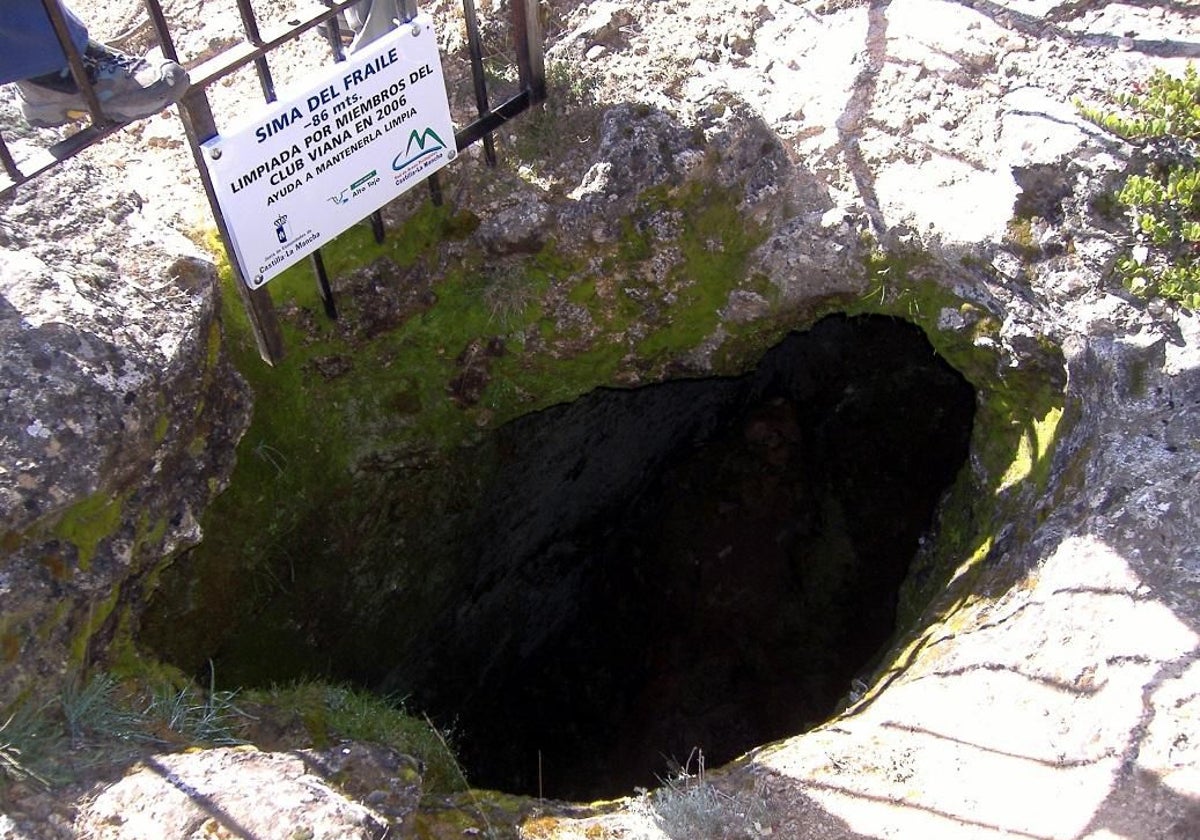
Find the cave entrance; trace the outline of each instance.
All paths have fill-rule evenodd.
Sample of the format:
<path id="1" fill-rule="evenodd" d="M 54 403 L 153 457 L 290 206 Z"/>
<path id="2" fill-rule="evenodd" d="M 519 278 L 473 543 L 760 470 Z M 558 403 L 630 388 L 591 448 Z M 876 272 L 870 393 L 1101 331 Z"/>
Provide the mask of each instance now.
<path id="1" fill-rule="evenodd" d="M 698 747 L 712 767 L 768 741 L 797 733 L 827 718 L 895 630 L 897 593 L 942 495 L 966 460 L 975 407 L 974 389 L 935 353 L 922 332 L 912 324 L 885 317 L 830 317 L 770 350 L 754 372 L 735 379 L 677 381 L 631 391 L 606 390 L 514 422 L 498 433 L 506 461 L 478 521 L 478 539 L 468 552 L 479 572 L 425 648 L 425 667 L 400 666 L 384 681 L 455 727 L 467 775 L 475 786 L 586 801 L 652 786 Z"/>
<path id="2" fill-rule="evenodd" d="M 213 654 L 216 673 L 241 686 L 308 676 L 349 680 L 397 697 L 451 731 L 472 785 L 563 799 L 595 800 L 654 785 L 698 748 L 712 768 L 758 745 L 803 731 L 831 715 L 857 675 L 865 675 L 895 631 L 898 592 L 941 498 L 967 458 L 975 407 L 974 389 L 934 351 L 922 330 L 897 318 L 832 316 L 787 337 L 744 376 L 677 380 L 635 389 L 605 389 L 510 422 L 438 466 L 391 473 L 360 491 L 370 500 L 370 521 L 339 529 L 325 517 L 287 556 L 287 586 L 247 616 Z"/>

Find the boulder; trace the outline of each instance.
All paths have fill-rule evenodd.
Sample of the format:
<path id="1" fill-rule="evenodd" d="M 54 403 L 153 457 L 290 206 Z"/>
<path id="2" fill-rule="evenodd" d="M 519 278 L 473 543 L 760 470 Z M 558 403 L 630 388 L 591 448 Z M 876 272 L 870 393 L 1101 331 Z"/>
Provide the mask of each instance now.
<path id="1" fill-rule="evenodd" d="M 234 459 L 233 448 L 249 420 L 249 392 L 222 350 L 219 294 L 215 268 L 184 236 L 158 224 L 137 194 L 106 181 L 89 165 L 74 163 L 22 189 L 0 206 L 0 389 L 5 407 L 0 419 L 0 669 L 0 707 L 83 668 L 104 653 L 117 628 L 146 597 L 152 576 L 181 548 L 200 540 L 199 516 L 227 480 Z"/>

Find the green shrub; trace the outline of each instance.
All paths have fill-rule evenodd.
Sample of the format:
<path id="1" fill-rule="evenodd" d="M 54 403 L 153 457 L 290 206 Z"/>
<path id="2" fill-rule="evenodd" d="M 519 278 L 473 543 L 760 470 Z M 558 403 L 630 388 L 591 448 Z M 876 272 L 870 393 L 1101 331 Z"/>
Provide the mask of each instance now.
<path id="1" fill-rule="evenodd" d="M 185 746 L 226 746 L 247 743 L 236 734 L 246 716 L 234 704 L 237 691 L 219 691 L 213 688 L 206 692 L 191 686 L 178 687 L 165 684 L 154 687 L 141 714 L 142 725 L 148 732 L 143 738 L 166 745 Z"/>
<path id="2" fill-rule="evenodd" d="M 1200 308 L 1200 125 L 1200 75 L 1190 63 L 1181 79 L 1158 70 L 1136 91 L 1114 96 L 1109 104 L 1117 110 L 1094 108 L 1076 103 L 1085 117 L 1110 132 L 1146 149 L 1150 161 L 1144 174 L 1131 175 L 1115 198 L 1128 209 L 1132 218 L 1134 245 L 1117 260 L 1117 269 L 1128 289 L 1144 297 L 1160 296 L 1193 309 Z"/>

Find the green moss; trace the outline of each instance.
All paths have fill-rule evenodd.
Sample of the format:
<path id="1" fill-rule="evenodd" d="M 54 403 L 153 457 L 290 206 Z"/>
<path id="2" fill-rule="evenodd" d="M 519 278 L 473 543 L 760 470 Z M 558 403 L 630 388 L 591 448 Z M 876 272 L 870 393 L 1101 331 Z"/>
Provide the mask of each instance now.
<path id="1" fill-rule="evenodd" d="M 627 265 L 648 259 L 653 254 L 653 238 L 651 232 L 647 228 L 640 226 L 635 218 L 628 217 L 621 220 L 621 234 L 618 244 L 617 258 L 621 264 Z"/>
<path id="2" fill-rule="evenodd" d="M 71 645 L 71 664 L 78 668 L 83 668 L 88 663 L 88 650 L 92 638 L 99 629 L 103 627 L 115 610 L 120 598 L 120 588 L 114 588 L 103 600 L 90 605 L 86 618 L 81 628 L 74 635 Z"/>
<path id="3" fill-rule="evenodd" d="M 1149 362 L 1144 359 L 1135 359 L 1130 363 L 1127 374 L 1127 389 L 1132 396 L 1139 399 L 1144 398 L 1147 393 L 1148 384 Z"/>
<path id="4" fill-rule="evenodd" d="M 155 444 L 161 444 L 165 438 L 169 428 L 169 418 L 164 414 L 159 417 L 155 422 L 154 435 Z"/>
<path id="5" fill-rule="evenodd" d="M 642 202 L 652 208 L 661 204 L 662 209 L 679 213 L 681 233 L 677 243 L 683 255 L 683 264 L 671 274 L 669 288 L 674 300 L 662 297 L 667 321 L 637 345 L 638 355 L 651 360 L 694 347 L 713 333 L 719 322 L 719 310 L 726 304 L 730 292 L 746 280 L 746 262 L 750 253 L 764 238 L 763 232 L 743 216 L 740 206 L 740 192 L 692 180 L 680 188 L 658 195 L 652 190 Z"/>
<path id="6" fill-rule="evenodd" d="M 21 637 L 18 633 L 7 631 L 0 634 L 0 660 L 6 664 L 12 664 L 18 657 L 21 650 Z"/>
<path id="7" fill-rule="evenodd" d="M 571 302 L 578 304 L 585 305 L 593 304 L 597 299 L 597 285 L 594 278 L 588 278 L 578 283 L 569 291 L 568 298 Z"/>
<path id="8" fill-rule="evenodd" d="M 996 339 L 1001 321 L 974 303 L 960 299 L 936 281 L 925 256 L 918 253 L 891 255 L 873 252 L 864 263 L 870 289 L 857 301 L 840 300 L 831 306 L 850 315 L 867 312 L 896 315 L 921 326 L 937 352 L 974 385 L 978 397 L 969 461 L 942 503 L 933 550 L 918 557 L 900 595 L 897 627 L 932 626 L 962 608 L 965 600 L 975 596 L 973 586 L 1003 524 L 1027 522 L 1034 499 L 1039 497 L 1049 481 L 1055 446 L 1066 425 L 1065 375 L 1061 351 L 1046 341 L 1040 356 L 1015 369 L 1001 363 Z M 901 669 L 921 641 L 911 634 L 893 653 L 882 674 Z M 968 325 L 960 329 L 939 329 L 941 314 L 948 310 L 956 312 Z M 927 613 L 932 603 L 938 613 L 932 620 Z"/>
<path id="9" fill-rule="evenodd" d="M 7 608 L 0 614 L 0 661 L 7 663 L 15 661 L 20 655 L 25 646 L 30 634 L 29 630 L 32 622 L 36 619 L 37 612 L 36 607 L 27 607 L 19 611 Z"/>
<path id="10" fill-rule="evenodd" d="M 1041 251 L 1033 235 L 1033 218 L 1026 216 L 1016 216 L 1007 223 L 1007 243 L 1020 258 L 1027 260 L 1035 260 Z"/>
<path id="11" fill-rule="evenodd" d="M 318 581 L 329 567 L 330 586 L 337 588 L 344 552 L 371 555 L 379 528 L 358 523 L 379 518 L 355 472 L 362 460 L 420 451 L 423 459 L 437 459 L 478 437 L 480 424 L 513 416 L 532 400 L 542 405 L 563 395 L 561 380 L 526 363 L 522 343 L 511 338 L 543 320 L 541 299 L 550 284 L 571 275 L 580 265 L 579 258 L 561 254 L 551 242 L 538 254 L 505 263 L 503 276 L 491 271 L 480 254 L 471 255 L 445 272 L 432 288 L 433 303 L 366 341 L 323 317 L 311 273 L 304 265 L 284 273 L 270 285 L 289 354 L 273 368 L 261 364 L 242 306 L 232 290 L 223 296 L 230 354 L 256 395 L 253 422 L 240 444 L 230 488 L 208 509 L 204 522 L 206 541 L 188 556 L 194 577 L 184 593 L 164 590 L 164 599 L 181 598 L 193 608 L 194 621 L 182 622 L 163 611 L 149 618 L 150 631 L 177 661 L 188 662 L 186 652 L 206 650 L 205 626 L 235 626 L 285 591 L 297 574 Z M 399 271 L 414 265 L 439 239 L 455 237 L 471 225 L 461 214 L 426 206 L 380 247 L 365 228 L 355 228 L 322 251 L 331 276 L 381 260 L 381 271 Z M 492 384 L 476 405 L 463 405 L 452 400 L 451 387 L 473 342 L 503 337 L 504 355 L 492 360 Z M 263 661 L 296 665 L 291 674 L 303 671 L 285 652 L 304 650 L 298 640 L 284 633 L 258 634 Z M 313 365 L 325 358 L 347 359 L 347 371 L 331 379 L 318 374 Z M 493 287 L 522 303 L 500 314 Z M 349 320 L 360 303 L 347 296 L 339 299 Z"/>
<path id="12" fill-rule="evenodd" d="M 101 541 L 113 535 L 121 523 L 123 500 L 119 498 L 110 498 L 106 493 L 97 493 L 78 502 L 63 513 L 52 530 L 55 535 L 75 545 L 78 551 L 79 567 L 84 570 L 88 569 Z"/>
<path id="13" fill-rule="evenodd" d="M 415 758 L 424 766 L 423 789 L 426 794 L 448 793 L 464 789 L 462 774 L 446 739 L 426 720 L 406 713 L 402 705 L 369 692 L 340 685 L 317 682 L 300 682 L 245 693 L 246 704 L 262 704 L 264 713 L 276 718 L 297 717 L 316 746 L 322 747 L 339 739 L 346 739 L 383 745 Z"/>
<path id="14" fill-rule="evenodd" d="M 994 493 L 1004 489 L 1004 478 L 1022 458 L 1022 441 L 1038 433 L 1036 429 L 1057 409 L 1059 417 L 1064 404 L 1064 378 L 1061 351 L 1046 343 L 1040 366 L 1035 360 L 1016 370 L 1001 365 L 994 337 L 999 333 L 1000 321 L 971 302 L 964 301 L 924 274 L 926 266 L 923 256 L 909 254 L 896 257 L 875 253 L 868 257 L 866 267 L 871 289 L 854 305 L 839 308 L 852 314 L 866 311 L 900 316 L 922 327 L 936 351 L 974 386 L 980 395 L 971 452 L 984 468 L 982 480 Z M 939 320 L 944 310 L 952 310 L 966 317 L 971 326 L 966 330 L 940 329 Z M 1039 455 L 1039 461 L 1049 459 L 1051 447 L 1049 443 Z"/>
<path id="15" fill-rule="evenodd" d="M 25 543 L 25 535 L 19 531 L 8 530 L 0 534 L 0 551 L 7 553 L 11 553 L 16 551 Z"/>
<path id="16" fill-rule="evenodd" d="M 1022 428 L 1016 452 L 999 482 L 996 492 L 1000 493 L 1031 477 L 1036 470 L 1043 479 L 1048 466 L 1048 453 L 1055 439 L 1055 434 L 1063 413 L 1062 407 L 1050 407 L 1044 418 L 1032 418 L 1030 423 Z"/>

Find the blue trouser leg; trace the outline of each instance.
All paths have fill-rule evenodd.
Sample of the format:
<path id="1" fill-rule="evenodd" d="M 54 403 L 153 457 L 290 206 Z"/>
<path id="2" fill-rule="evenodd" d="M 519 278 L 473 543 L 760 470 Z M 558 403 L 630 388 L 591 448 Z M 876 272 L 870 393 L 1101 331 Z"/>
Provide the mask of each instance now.
<path id="1" fill-rule="evenodd" d="M 7 83 L 59 71 L 66 66 L 67 62 L 41 0 L 0 0 L 0 83 Z M 87 27 L 64 5 L 64 11 L 74 44 L 82 51 L 88 40 Z"/>

